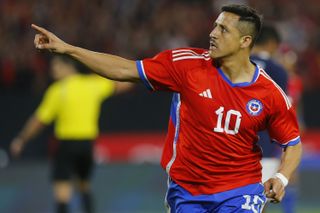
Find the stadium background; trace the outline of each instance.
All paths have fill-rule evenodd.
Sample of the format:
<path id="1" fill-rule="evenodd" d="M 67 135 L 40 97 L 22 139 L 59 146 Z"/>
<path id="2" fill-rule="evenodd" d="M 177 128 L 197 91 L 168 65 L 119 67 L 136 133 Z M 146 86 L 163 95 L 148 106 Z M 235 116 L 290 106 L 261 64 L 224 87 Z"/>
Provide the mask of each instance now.
<path id="1" fill-rule="evenodd" d="M 49 159 L 55 144 L 52 138 L 52 129 L 47 130 L 28 145 L 20 160 L 12 160 L 7 154 L 9 143 L 41 100 L 44 90 L 51 82 L 48 71 L 49 54 L 38 53 L 33 46 L 34 31 L 30 28 L 31 22 L 46 27 L 56 33 L 68 42 L 93 50 L 107 52 L 134 59 L 149 57 L 164 49 L 187 46 L 208 48 L 208 35 L 212 27 L 212 23 L 218 12 L 217 8 L 230 1 L 219 0 L 215 1 L 177 0 L 54 0 L 0 0 L 0 163 L 0 213 L 48 213 L 53 212 L 52 194 L 48 179 L 49 173 Z M 151 213 L 164 212 L 163 201 L 166 188 L 166 176 L 158 164 L 169 114 L 170 94 L 166 93 L 151 94 L 142 85 L 138 85 L 129 93 L 109 99 L 103 104 L 100 125 L 102 134 L 97 143 L 96 149 L 97 167 L 93 180 L 97 212 L 127 213 Z M 243 0 L 231 2 L 243 2 L 255 7 L 263 14 L 266 21 L 275 24 L 283 36 L 282 51 L 290 51 L 292 59 L 296 59 L 295 68 L 303 81 L 304 89 L 301 101 L 303 107 L 301 111 L 305 125 L 303 140 L 305 144 L 303 161 L 300 170 L 300 176 L 298 212 L 320 212 L 319 194 L 320 188 L 320 112 L 320 83 L 320 5 L 318 0 L 275 0 L 265 1 Z M 79 200 L 75 197 L 72 204 L 73 212 L 80 212 L 76 205 Z M 271 212 L 280 212 L 279 206 L 272 206 Z"/>

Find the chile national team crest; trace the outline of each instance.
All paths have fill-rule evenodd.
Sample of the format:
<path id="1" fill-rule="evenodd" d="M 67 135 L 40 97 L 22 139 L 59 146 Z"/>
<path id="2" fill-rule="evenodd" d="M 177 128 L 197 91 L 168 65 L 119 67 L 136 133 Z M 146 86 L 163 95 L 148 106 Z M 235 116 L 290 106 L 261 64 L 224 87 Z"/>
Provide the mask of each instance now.
<path id="1" fill-rule="evenodd" d="M 263 109 L 263 105 L 260 100 L 255 99 L 250 100 L 247 104 L 246 107 L 246 108 L 249 114 L 253 116 L 257 116 L 261 113 Z"/>

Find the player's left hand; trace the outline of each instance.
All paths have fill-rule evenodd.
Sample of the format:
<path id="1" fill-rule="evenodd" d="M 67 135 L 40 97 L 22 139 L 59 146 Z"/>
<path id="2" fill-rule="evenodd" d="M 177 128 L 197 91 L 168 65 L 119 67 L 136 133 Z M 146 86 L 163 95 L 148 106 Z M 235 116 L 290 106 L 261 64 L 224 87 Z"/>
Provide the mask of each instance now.
<path id="1" fill-rule="evenodd" d="M 285 194 L 285 188 L 282 182 L 279 178 L 270 178 L 269 180 L 264 183 L 264 186 L 266 197 L 271 199 L 271 202 L 276 203 L 281 202 Z"/>

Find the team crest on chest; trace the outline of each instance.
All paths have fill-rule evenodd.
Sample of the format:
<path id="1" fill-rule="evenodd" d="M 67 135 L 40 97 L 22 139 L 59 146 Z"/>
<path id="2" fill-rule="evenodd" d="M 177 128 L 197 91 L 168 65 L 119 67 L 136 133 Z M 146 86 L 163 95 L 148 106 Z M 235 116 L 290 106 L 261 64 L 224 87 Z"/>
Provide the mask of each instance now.
<path id="1" fill-rule="evenodd" d="M 255 99 L 252 99 L 247 103 L 246 108 L 248 113 L 253 116 L 257 116 L 262 112 L 263 108 L 263 104 L 259 100 Z"/>

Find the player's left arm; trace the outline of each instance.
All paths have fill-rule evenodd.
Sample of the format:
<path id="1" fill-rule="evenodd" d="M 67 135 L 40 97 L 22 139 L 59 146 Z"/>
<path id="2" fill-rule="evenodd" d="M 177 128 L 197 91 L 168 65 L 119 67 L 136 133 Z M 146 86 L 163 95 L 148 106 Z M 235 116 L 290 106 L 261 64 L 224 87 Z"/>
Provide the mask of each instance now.
<path id="1" fill-rule="evenodd" d="M 297 168 L 301 160 L 302 154 L 302 146 L 301 142 L 293 146 L 289 146 L 285 148 L 282 154 L 281 159 L 281 163 L 279 167 L 278 173 L 284 174 L 283 175 L 289 180 L 294 172 Z"/>
<path id="2" fill-rule="evenodd" d="M 302 146 L 300 141 L 299 143 L 295 144 L 296 145 L 286 147 L 283 152 L 281 158 L 281 163 L 279 167 L 278 171 L 275 176 L 264 183 L 266 195 L 269 198 L 273 199 L 274 202 L 280 202 L 283 198 L 285 194 L 285 187 L 288 183 L 289 182 L 292 175 L 297 168 L 301 160 L 302 152 Z"/>
<path id="3" fill-rule="evenodd" d="M 285 192 L 285 188 L 289 181 L 292 175 L 298 166 L 301 160 L 302 150 L 302 145 L 300 140 L 300 136 L 298 124 L 295 111 L 292 106 L 288 98 L 281 89 L 277 88 L 273 94 L 271 99 L 270 106 L 270 115 L 268 125 L 268 130 L 272 140 L 283 148 L 283 152 L 281 158 L 281 162 L 278 171 L 274 176 L 264 183 L 266 195 L 267 197 L 272 199 L 275 202 L 279 202 L 283 199 Z"/>

